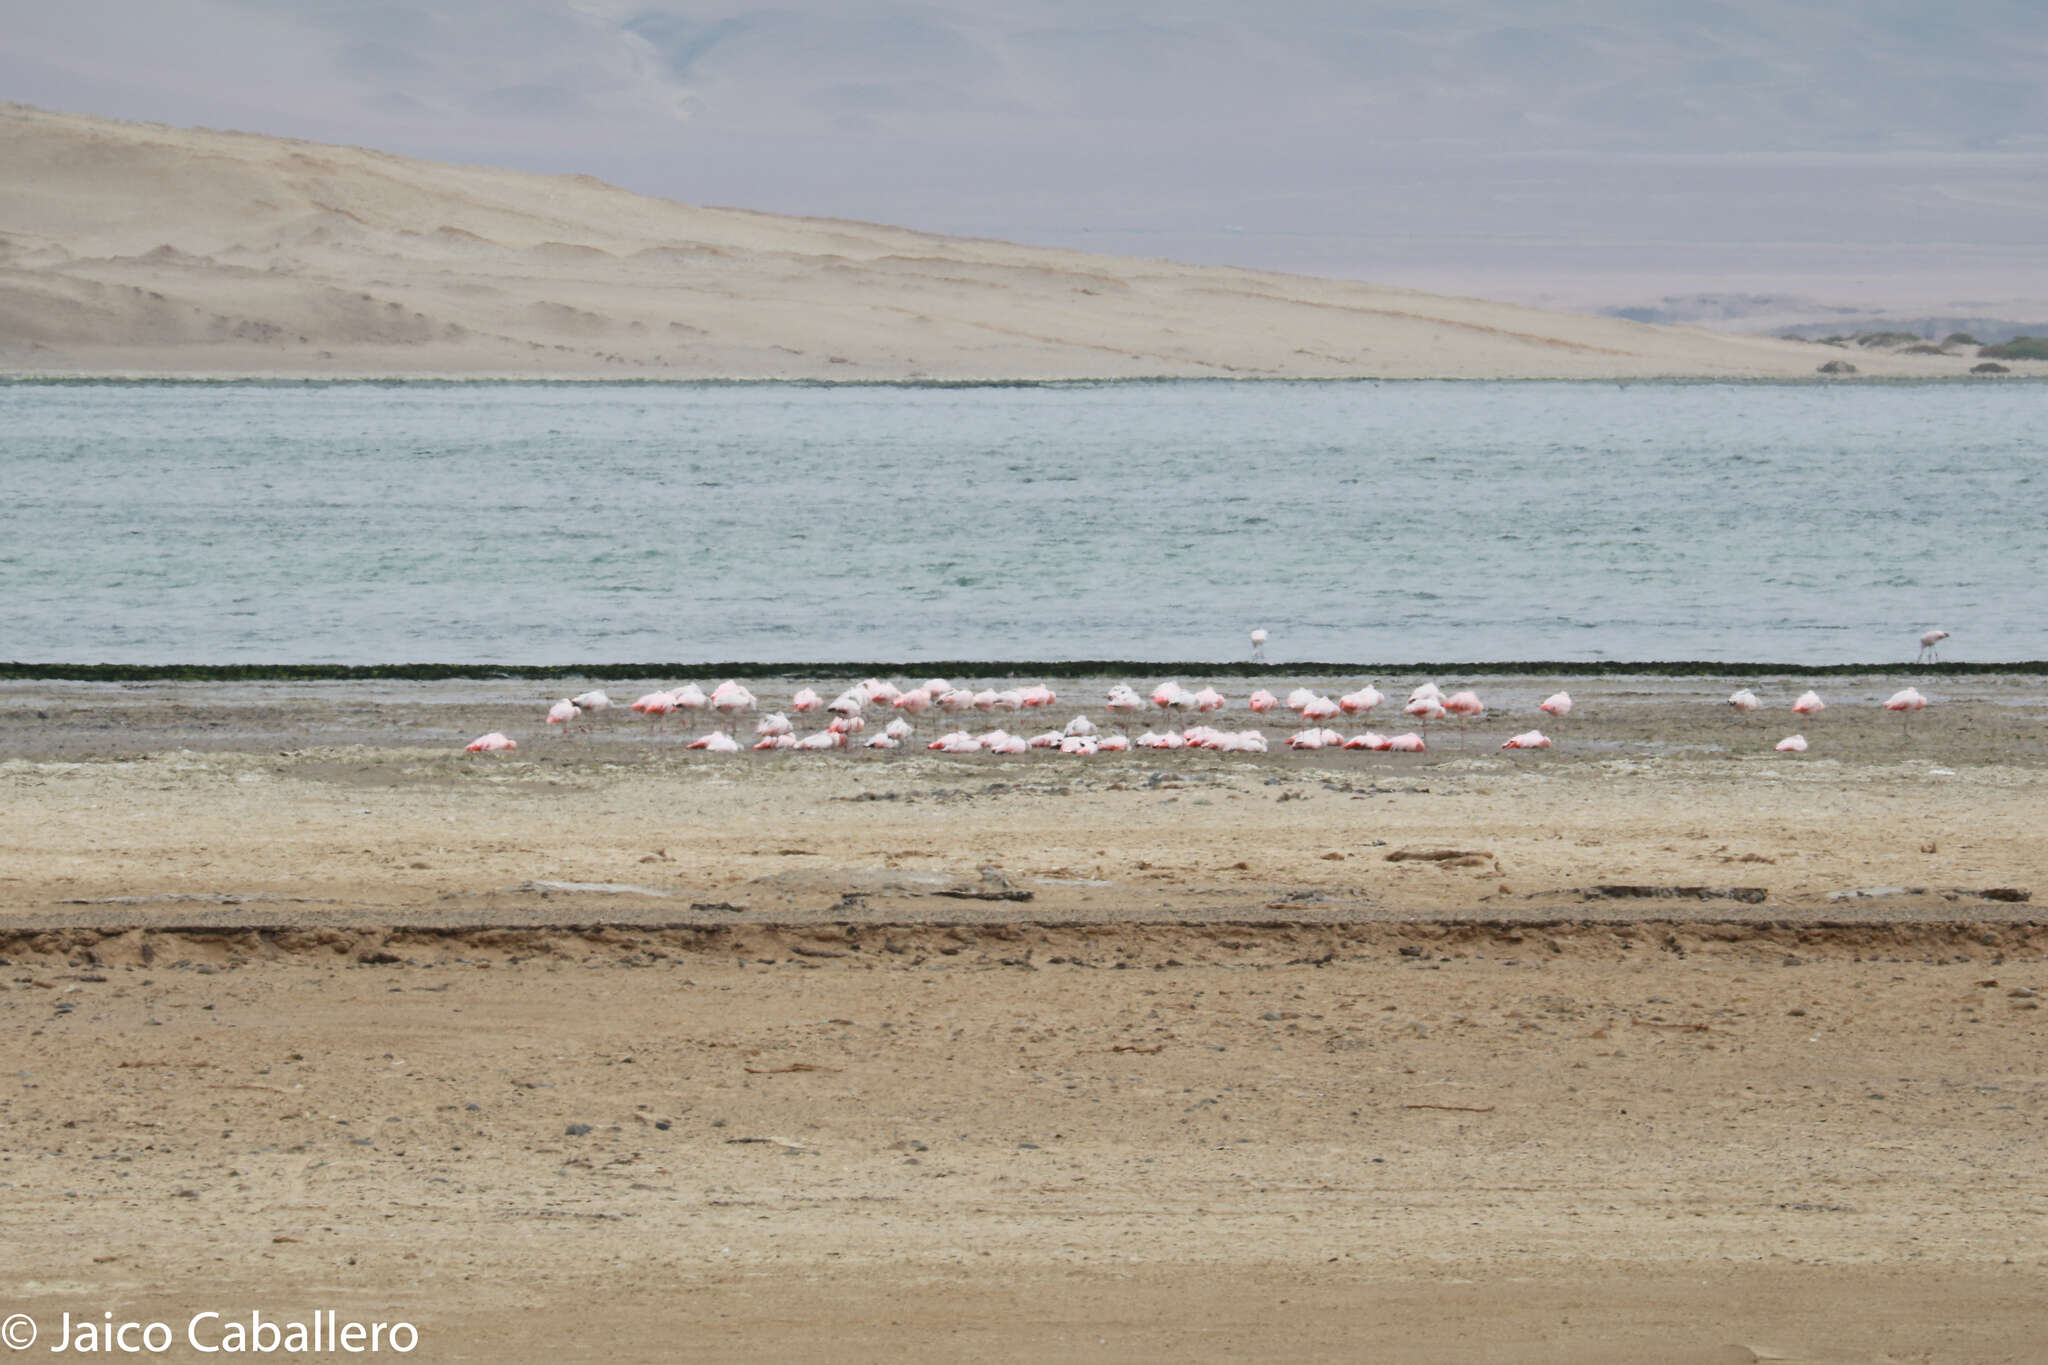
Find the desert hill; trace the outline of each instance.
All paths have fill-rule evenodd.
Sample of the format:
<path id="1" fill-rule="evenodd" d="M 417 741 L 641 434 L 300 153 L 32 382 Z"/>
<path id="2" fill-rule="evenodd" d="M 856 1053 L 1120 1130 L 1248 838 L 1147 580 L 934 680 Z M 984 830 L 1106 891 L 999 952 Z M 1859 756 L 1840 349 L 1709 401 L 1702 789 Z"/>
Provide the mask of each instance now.
<path id="1" fill-rule="evenodd" d="M 1811 344 L 1560 313 L 1346 281 L 951 238 L 888 226 L 702 207 L 634 194 L 593 179 L 431 163 L 372 151 L 249 134 L 129 123 L 0 104 L 0 374 L 512 376 L 875 380 L 1183 377 L 1807 377 L 1841 352 Z M 1855 355 L 1860 374 L 1964 374 L 1966 356 Z"/>

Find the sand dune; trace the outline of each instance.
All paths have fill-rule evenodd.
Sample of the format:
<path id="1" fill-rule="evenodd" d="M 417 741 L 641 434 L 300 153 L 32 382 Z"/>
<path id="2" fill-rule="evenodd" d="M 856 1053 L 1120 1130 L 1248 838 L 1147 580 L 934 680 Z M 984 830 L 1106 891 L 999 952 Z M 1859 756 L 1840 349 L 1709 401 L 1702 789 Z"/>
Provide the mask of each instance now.
<path id="1" fill-rule="evenodd" d="M 549 176 L 452 165 L 257 135 L 128 123 L 0 104 L 0 372 L 20 374 L 408 375 L 881 380 L 1178 377 L 1806 377 L 1842 352 L 1823 346 L 1568 314 L 1343 281 L 945 237 L 894 227 L 700 207 L 633 194 L 583 175 Z M 1961 375 L 1969 357 L 1854 355 L 1864 375 Z"/>

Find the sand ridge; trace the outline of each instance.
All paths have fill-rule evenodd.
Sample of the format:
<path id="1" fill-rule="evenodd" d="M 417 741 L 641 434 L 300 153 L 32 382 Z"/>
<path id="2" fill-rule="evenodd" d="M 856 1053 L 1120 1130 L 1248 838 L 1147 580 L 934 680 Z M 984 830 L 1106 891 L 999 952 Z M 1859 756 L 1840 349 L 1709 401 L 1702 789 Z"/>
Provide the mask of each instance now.
<path id="1" fill-rule="evenodd" d="M 240 133 L 123 122 L 0 103 L 0 372 L 57 375 L 727 378 L 841 381 L 1387 377 L 1539 378 L 1808 377 L 1841 352 L 1813 344 L 1635 323 L 1345 281 L 945 237 L 897 227 L 694 206 L 632 194 L 583 175 L 546 176 L 418 161 L 379 152 Z M 1856 367 L 1874 376 L 1962 376 L 1970 358 L 1857 352 Z"/>

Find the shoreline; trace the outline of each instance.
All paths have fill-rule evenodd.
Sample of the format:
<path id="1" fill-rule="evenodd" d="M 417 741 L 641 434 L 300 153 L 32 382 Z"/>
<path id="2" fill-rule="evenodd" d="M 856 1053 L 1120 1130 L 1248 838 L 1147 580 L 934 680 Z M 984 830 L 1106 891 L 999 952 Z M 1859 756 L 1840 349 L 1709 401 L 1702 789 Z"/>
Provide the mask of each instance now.
<path id="1" fill-rule="evenodd" d="M 1779 662 L 1698 660 L 1644 661 L 1557 660 L 1389 663 L 1329 661 L 1074 660 L 1040 660 L 611 662 L 570 664 L 450 663 L 96 663 L 0 661 L 0 684 L 12 681 L 69 681 L 85 683 L 239 681 L 249 682 L 495 680 L 628 681 L 692 675 L 803 682 L 860 676 L 1010 680 L 1029 678 L 1084 680 L 1183 675 L 1228 682 L 1273 678 L 1311 680 L 1394 678 L 1431 675 L 1477 680 L 1552 676 L 1622 681 L 1633 678 L 1717 682 L 1774 677 L 1894 677 L 1908 674 L 1941 677 L 2033 676 L 2048 673 L 2048 660 L 1796 664 Z"/>

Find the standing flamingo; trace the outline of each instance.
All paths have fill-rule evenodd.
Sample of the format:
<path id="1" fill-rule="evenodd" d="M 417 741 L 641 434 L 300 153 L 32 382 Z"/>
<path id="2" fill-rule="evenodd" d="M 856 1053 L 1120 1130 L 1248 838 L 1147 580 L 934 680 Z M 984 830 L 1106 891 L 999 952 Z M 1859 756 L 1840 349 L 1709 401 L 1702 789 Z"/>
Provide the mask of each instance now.
<path id="1" fill-rule="evenodd" d="M 1902 733 L 1905 739 L 1910 740 L 1910 717 L 1912 713 L 1924 709 L 1928 703 L 1926 698 L 1910 686 L 1892 695 L 1884 704 L 1887 710 L 1900 713 L 1902 720 Z"/>
<path id="2" fill-rule="evenodd" d="M 1458 718 L 1460 747 L 1465 743 L 1465 726 L 1467 721 L 1484 715 L 1484 706 L 1475 691 L 1465 690 L 1444 698 L 1441 704 L 1446 712 Z"/>
<path id="3" fill-rule="evenodd" d="M 1759 709 L 1761 702 L 1749 689 L 1741 689 L 1731 695 L 1726 701 L 1739 719 L 1745 719 L 1751 713 Z"/>
<path id="4" fill-rule="evenodd" d="M 1339 706 L 1347 716 L 1364 716 L 1381 704 L 1384 700 L 1383 694 L 1370 685 L 1357 691 L 1338 698 Z"/>
<path id="5" fill-rule="evenodd" d="M 1254 662 L 1264 662 L 1264 647 L 1268 640 L 1269 634 L 1265 628 L 1254 628 L 1250 633 L 1250 639 L 1252 647 L 1251 657 Z"/>
<path id="6" fill-rule="evenodd" d="M 1949 633 L 1939 628 L 1933 628 L 1922 634 L 1919 641 L 1920 653 L 1916 658 L 1916 662 L 1927 660 L 1938 662 L 1938 644 L 1949 637 Z"/>
<path id="7" fill-rule="evenodd" d="M 1818 716 L 1825 708 L 1825 704 L 1815 691 L 1809 690 L 1801 695 L 1791 708 L 1794 713 L 1810 719 Z"/>

